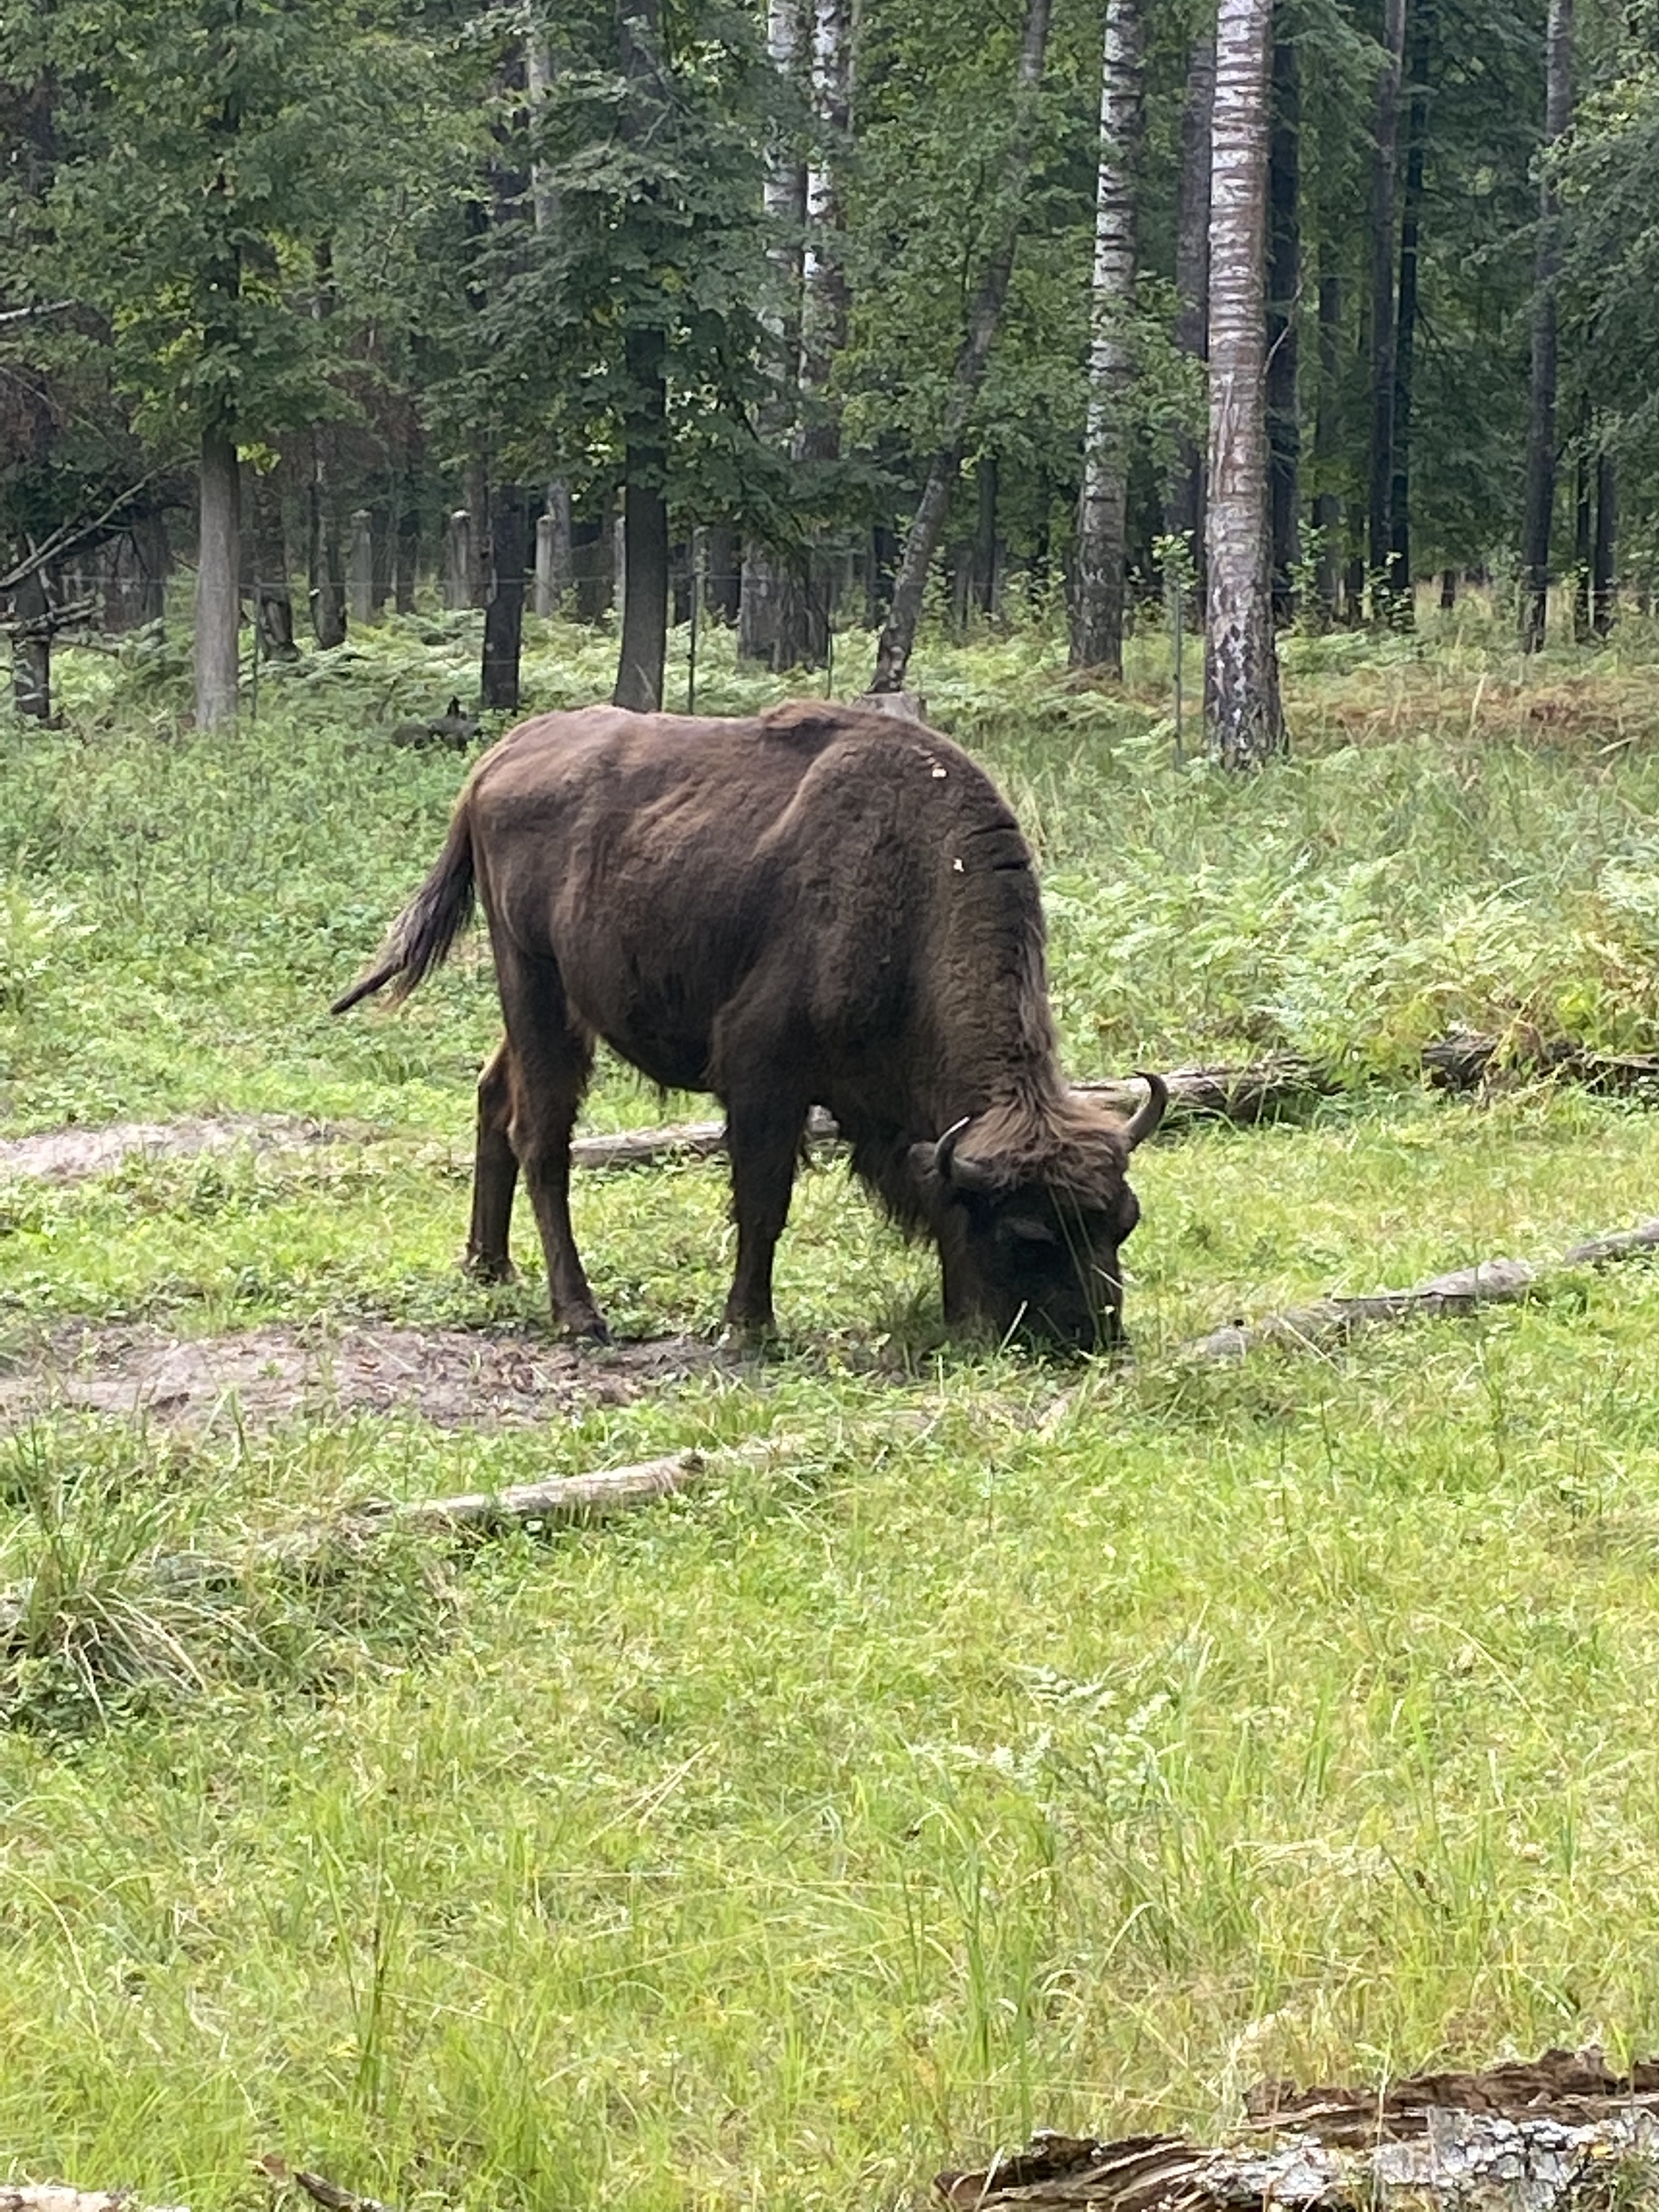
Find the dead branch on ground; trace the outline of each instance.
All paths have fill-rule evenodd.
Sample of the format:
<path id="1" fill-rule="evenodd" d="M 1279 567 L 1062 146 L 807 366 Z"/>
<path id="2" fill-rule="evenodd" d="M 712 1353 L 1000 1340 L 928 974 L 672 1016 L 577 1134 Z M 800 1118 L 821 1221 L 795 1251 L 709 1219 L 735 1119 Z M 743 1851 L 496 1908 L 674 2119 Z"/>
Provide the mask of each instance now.
<path id="1" fill-rule="evenodd" d="M 1237 1320 L 1180 1347 L 1188 1357 L 1229 1360 L 1267 1345 L 1322 1350 L 1345 1342 L 1364 1329 L 1423 1318 L 1465 1316 L 1484 1307 L 1519 1303 L 1554 1277 L 1575 1268 L 1643 1256 L 1659 1248 L 1659 1218 L 1632 1229 L 1595 1237 L 1571 1246 L 1555 1261 L 1536 1264 L 1516 1259 L 1498 1258 L 1435 1277 L 1409 1288 L 1329 1297 L 1250 1322 Z"/>
<path id="2" fill-rule="evenodd" d="M 1610 1054 L 1591 1050 L 1571 1037 L 1547 1039 L 1535 1030 L 1527 1030 L 1504 1039 L 1477 1035 L 1456 1035 L 1425 1047 L 1421 1057 L 1423 1070 L 1433 1087 L 1456 1092 L 1487 1088 L 1504 1078 L 1528 1079 L 1553 1075 L 1598 1093 L 1636 1096 L 1659 1087 L 1659 1055 Z"/>
<path id="3" fill-rule="evenodd" d="M 1479 2203 L 1486 2212 L 1569 2212 L 1569 2207 L 1607 2208 L 1659 2187 L 1659 2065 L 1638 2065 L 1626 2078 L 1612 2075 L 1598 2052 L 1547 2051 L 1537 2061 L 1471 2074 L 1423 2076 L 1381 2091 L 1267 2085 L 1250 2097 L 1245 2140 L 1212 2148 L 1170 2135 L 1110 2142 L 1039 2135 L 1024 2153 L 996 2159 L 981 2172 L 940 2173 L 934 2185 L 954 2212 L 1231 2212 L 1288 2206 L 1297 2212 L 1413 2212 Z"/>
<path id="4" fill-rule="evenodd" d="M 0 2212 L 139 2212 L 129 2191 L 124 2189 L 87 2191 L 63 2184 L 0 2184 Z M 144 2212 L 187 2212 L 187 2207 L 144 2208 Z"/>

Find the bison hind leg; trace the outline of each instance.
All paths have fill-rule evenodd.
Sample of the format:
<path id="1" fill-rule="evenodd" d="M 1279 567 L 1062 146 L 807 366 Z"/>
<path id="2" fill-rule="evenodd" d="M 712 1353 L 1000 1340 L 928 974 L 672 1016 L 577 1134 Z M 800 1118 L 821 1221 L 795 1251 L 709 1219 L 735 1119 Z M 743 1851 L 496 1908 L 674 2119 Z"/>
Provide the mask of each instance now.
<path id="1" fill-rule="evenodd" d="M 517 1279 L 508 1250 L 510 1219 L 519 1167 L 509 1134 L 513 1114 L 512 1063 L 509 1045 L 504 1039 L 481 1073 L 477 1088 L 477 1131 L 471 1224 L 464 1262 L 465 1272 L 479 1281 L 507 1284 Z"/>
<path id="2" fill-rule="evenodd" d="M 592 1069 L 592 1037 L 570 1012 L 556 963 L 528 957 L 500 941 L 496 946 L 498 981 L 507 1033 L 502 1053 L 510 1066 L 511 1111 L 507 1136 L 534 1209 L 547 1267 L 550 1300 L 555 1322 L 574 1334 L 608 1343 L 611 1335 L 592 1293 L 574 1237 L 569 1208 L 570 1139 Z M 506 1260 L 504 1220 L 498 1257 Z"/>

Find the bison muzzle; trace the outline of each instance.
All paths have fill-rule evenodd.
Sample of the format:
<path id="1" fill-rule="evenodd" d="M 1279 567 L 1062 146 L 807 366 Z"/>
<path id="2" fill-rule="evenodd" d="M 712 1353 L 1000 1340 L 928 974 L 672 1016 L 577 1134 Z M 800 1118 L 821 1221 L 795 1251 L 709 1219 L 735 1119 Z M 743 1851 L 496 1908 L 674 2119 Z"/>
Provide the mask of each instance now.
<path id="1" fill-rule="evenodd" d="M 738 1252 L 726 1319 L 744 1335 L 773 1328 L 772 1271 L 810 1107 L 823 1104 L 850 1144 L 853 1169 L 903 1229 L 932 1237 L 940 1254 L 946 1323 L 1030 1334 L 1082 1350 L 1113 1344 L 1121 1334 L 1121 1248 L 1139 1218 L 1127 1160 L 1163 1118 L 1165 1085 L 1147 1075 L 1148 1099 L 1126 1123 L 1069 1089 L 1060 1068 L 1045 979 L 1043 921 L 1031 854 L 1004 799 L 967 754 L 923 726 L 824 702 L 793 702 L 753 719 L 698 720 L 601 708 L 535 718 L 512 732 L 478 763 L 460 795 L 445 850 L 365 977 L 334 1003 L 337 1013 L 390 983 L 400 1000 L 445 957 L 479 897 L 489 925 L 507 1036 L 481 1079 L 471 1262 L 481 1273 L 504 1274 L 513 1188 L 521 1171 L 538 1218 L 556 1322 L 580 1334 L 606 1335 L 574 1240 L 568 1206 L 571 1133 L 600 1038 L 660 1086 L 713 1091 L 726 1115 Z"/>

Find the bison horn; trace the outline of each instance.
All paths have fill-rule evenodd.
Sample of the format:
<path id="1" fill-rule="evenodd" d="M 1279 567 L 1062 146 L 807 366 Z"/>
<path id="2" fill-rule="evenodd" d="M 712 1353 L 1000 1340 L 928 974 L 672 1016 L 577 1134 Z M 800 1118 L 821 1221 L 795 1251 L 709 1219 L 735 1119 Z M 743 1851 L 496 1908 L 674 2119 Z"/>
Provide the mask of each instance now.
<path id="1" fill-rule="evenodd" d="M 939 1139 L 934 1152 L 934 1170 L 941 1182 L 951 1182 L 961 1190 L 977 1190 L 988 1188 L 992 1179 L 983 1164 L 969 1157 L 957 1157 L 957 1144 L 972 1117 L 968 1116 L 949 1127 Z"/>
<path id="2" fill-rule="evenodd" d="M 945 1131 L 939 1139 L 934 1149 L 933 1165 L 935 1172 L 942 1182 L 949 1181 L 952 1174 L 952 1163 L 957 1144 L 962 1133 L 969 1125 L 971 1116 L 963 1116 Z"/>
<path id="3" fill-rule="evenodd" d="M 1169 1095 L 1166 1083 L 1156 1073 L 1137 1070 L 1138 1076 L 1147 1086 L 1148 1097 L 1136 1110 L 1126 1126 L 1124 1134 L 1127 1148 L 1132 1151 L 1139 1144 L 1154 1134 L 1161 1124 L 1167 1109 Z"/>

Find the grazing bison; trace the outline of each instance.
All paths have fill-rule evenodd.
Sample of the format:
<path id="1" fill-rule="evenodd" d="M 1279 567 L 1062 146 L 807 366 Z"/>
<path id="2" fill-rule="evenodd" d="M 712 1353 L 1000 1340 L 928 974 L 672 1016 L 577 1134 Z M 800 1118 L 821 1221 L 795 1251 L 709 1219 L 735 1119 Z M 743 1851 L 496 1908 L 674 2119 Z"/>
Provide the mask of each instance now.
<path id="1" fill-rule="evenodd" d="M 941 1254 L 945 1317 L 1093 1347 L 1121 1335 L 1120 1248 L 1139 1217 L 1125 1175 L 1128 1153 L 1158 1127 L 1167 1097 L 1161 1080 L 1127 1124 L 1070 1091 L 1060 1068 L 1045 984 L 1043 925 L 1031 854 L 1004 799 L 964 752 L 922 726 L 854 708 L 799 702 L 748 720 L 698 720 L 596 708 L 528 720 L 484 756 L 462 791 L 443 854 L 390 934 L 374 969 L 334 1004 L 337 1013 L 390 983 L 400 1000 L 444 957 L 479 896 L 489 923 L 507 1036 L 482 1081 L 471 1259 L 482 1273 L 504 1273 L 514 1169 L 522 1170 L 541 1231 L 555 1320 L 576 1334 L 606 1335 L 573 1237 L 568 1206 L 569 1139 L 599 1037 L 661 1086 L 712 1091 L 726 1109 L 738 1249 L 726 1321 L 744 1334 L 773 1326 L 772 1269 L 810 1107 L 823 1104 L 851 1144 L 853 1169 L 903 1227 L 932 1235 Z"/>

